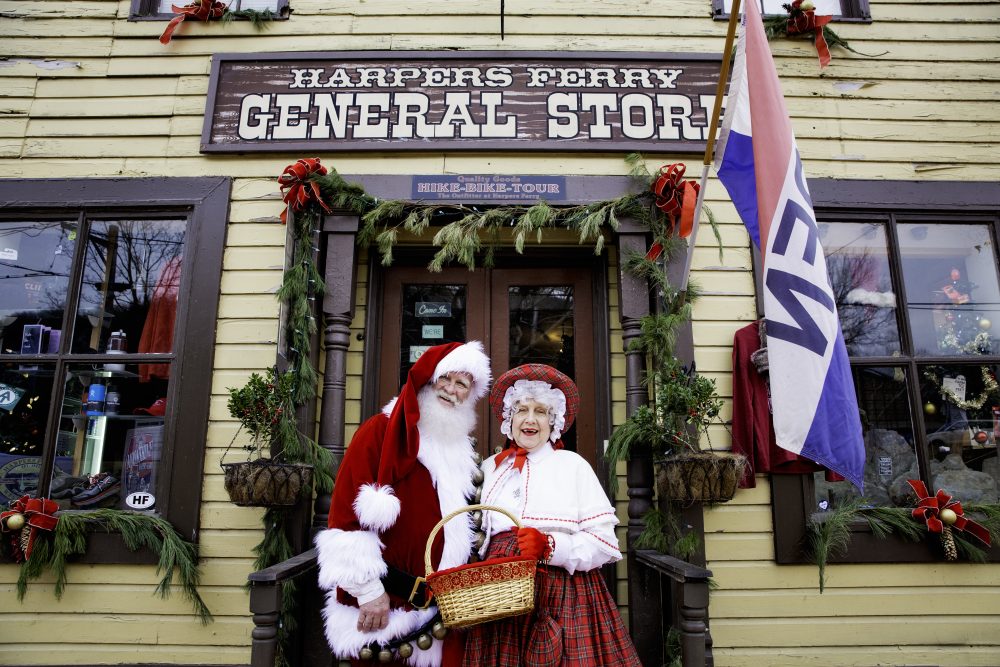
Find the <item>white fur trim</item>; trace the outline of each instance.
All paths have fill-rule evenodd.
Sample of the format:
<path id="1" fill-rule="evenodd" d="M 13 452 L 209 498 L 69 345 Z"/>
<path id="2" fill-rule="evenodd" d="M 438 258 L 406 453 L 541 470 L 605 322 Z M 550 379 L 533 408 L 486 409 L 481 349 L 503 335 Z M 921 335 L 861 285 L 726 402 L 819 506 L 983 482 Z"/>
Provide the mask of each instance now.
<path id="1" fill-rule="evenodd" d="M 345 531 L 338 529 L 326 529 L 317 534 L 314 540 L 317 550 L 317 561 L 319 566 L 318 581 L 320 587 L 329 590 L 345 584 L 349 586 L 356 587 L 375 579 L 380 579 L 386 575 L 387 567 L 382 555 L 383 545 L 377 534 L 367 531 Z"/>
<path id="2" fill-rule="evenodd" d="M 391 399 L 381 410 L 382 414 L 386 416 L 390 416 L 395 405 L 399 397 L 397 396 Z"/>
<path id="3" fill-rule="evenodd" d="M 421 443 L 417 458 L 428 470 L 436 488 L 442 517 L 458 508 L 466 506 L 475 489 L 471 478 L 477 466 L 471 441 L 468 437 L 446 441 L 420 429 Z M 444 546 L 439 569 L 445 569 L 467 563 L 472 550 L 473 532 L 470 513 L 455 517 L 444 525 Z"/>
<path id="4" fill-rule="evenodd" d="M 373 642 L 384 644 L 414 631 L 430 620 L 437 611 L 436 605 L 424 610 L 412 610 L 394 609 L 389 611 L 388 627 L 376 632 L 361 632 L 357 630 L 359 608 L 341 604 L 337 601 L 335 590 L 327 593 L 327 600 L 323 612 L 326 639 L 334 654 L 340 658 L 357 658 L 360 649 Z M 442 659 L 442 643 L 435 640 L 430 649 L 423 651 L 414 645 L 414 652 L 406 663 L 420 667 L 433 667 L 440 666 Z"/>
<path id="5" fill-rule="evenodd" d="M 353 509 L 362 527 L 379 532 L 383 532 L 394 525 L 400 513 L 400 502 L 390 485 L 362 484 L 353 503 Z"/>
<path id="6" fill-rule="evenodd" d="M 450 372 L 457 371 L 469 373 L 473 376 L 473 384 L 471 396 L 474 400 L 480 400 L 487 392 L 492 376 L 489 358 L 485 354 L 482 343 L 478 341 L 470 341 L 455 349 L 440 360 L 434 370 L 432 381 L 436 381 L 440 377 Z"/>

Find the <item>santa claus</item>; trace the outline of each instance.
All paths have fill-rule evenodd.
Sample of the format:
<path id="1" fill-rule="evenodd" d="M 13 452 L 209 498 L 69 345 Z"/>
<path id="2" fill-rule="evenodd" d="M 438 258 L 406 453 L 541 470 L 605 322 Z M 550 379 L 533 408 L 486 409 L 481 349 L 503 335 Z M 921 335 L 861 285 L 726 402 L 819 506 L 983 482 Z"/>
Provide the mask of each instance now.
<path id="1" fill-rule="evenodd" d="M 480 342 L 442 344 L 428 349 L 413 366 L 399 394 L 378 414 L 363 423 L 352 440 L 338 472 L 327 529 L 316 536 L 320 585 L 329 591 L 324 614 L 327 639 L 335 655 L 361 665 L 375 656 L 380 663 L 428 666 L 461 664 L 463 637 L 458 633 L 445 634 L 436 608 L 423 582 L 425 546 L 431 531 L 443 515 L 468 504 L 475 491 L 478 458 L 470 435 L 476 423 L 475 403 L 486 394 L 491 377 L 490 365 Z M 432 545 L 432 565 L 436 571 L 467 563 L 473 547 L 474 533 L 470 514 L 462 514 L 445 524 Z"/>

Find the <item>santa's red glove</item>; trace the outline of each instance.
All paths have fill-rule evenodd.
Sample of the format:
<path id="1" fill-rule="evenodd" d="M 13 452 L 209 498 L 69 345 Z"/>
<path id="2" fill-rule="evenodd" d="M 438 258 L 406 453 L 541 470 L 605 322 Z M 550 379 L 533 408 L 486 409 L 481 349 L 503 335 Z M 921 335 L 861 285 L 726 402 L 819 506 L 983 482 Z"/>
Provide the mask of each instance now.
<path id="1" fill-rule="evenodd" d="M 548 540 L 545 534 L 534 528 L 530 527 L 523 527 L 519 529 L 515 528 L 520 554 L 533 560 L 541 560 L 548 548 Z"/>

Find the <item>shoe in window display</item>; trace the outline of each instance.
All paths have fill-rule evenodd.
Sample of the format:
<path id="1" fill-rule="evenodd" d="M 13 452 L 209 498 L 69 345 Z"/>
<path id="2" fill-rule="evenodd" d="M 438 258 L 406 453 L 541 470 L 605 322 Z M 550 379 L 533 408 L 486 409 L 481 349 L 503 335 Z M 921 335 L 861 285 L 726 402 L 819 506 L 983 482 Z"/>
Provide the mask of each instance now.
<path id="1" fill-rule="evenodd" d="M 74 507 L 91 507 L 99 504 L 103 501 L 109 499 L 116 499 L 120 495 L 121 487 L 119 480 L 115 477 L 105 473 L 104 472 L 103 476 L 88 488 L 73 496 L 71 502 Z"/>

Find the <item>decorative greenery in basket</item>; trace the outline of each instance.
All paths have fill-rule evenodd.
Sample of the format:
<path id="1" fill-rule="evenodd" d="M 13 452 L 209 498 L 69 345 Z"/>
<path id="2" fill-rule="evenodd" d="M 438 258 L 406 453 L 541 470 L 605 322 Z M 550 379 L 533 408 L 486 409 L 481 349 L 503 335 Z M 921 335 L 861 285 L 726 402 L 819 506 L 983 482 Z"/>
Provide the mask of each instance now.
<path id="1" fill-rule="evenodd" d="M 293 506 L 303 494 L 312 492 L 312 466 L 299 463 L 289 463 L 276 460 L 288 453 L 287 445 L 274 459 L 263 456 L 263 447 L 275 443 L 300 443 L 300 435 L 293 419 L 287 416 L 294 413 L 293 396 L 296 384 L 292 373 L 279 374 L 271 367 L 264 377 L 254 372 L 242 388 L 229 388 L 230 395 L 227 405 L 231 415 L 240 421 L 240 428 L 234 436 L 233 443 L 244 429 L 250 433 L 251 441 L 243 447 L 254 458 L 235 463 L 221 463 L 225 476 L 225 487 L 232 501 L 240 506 Z"/>

